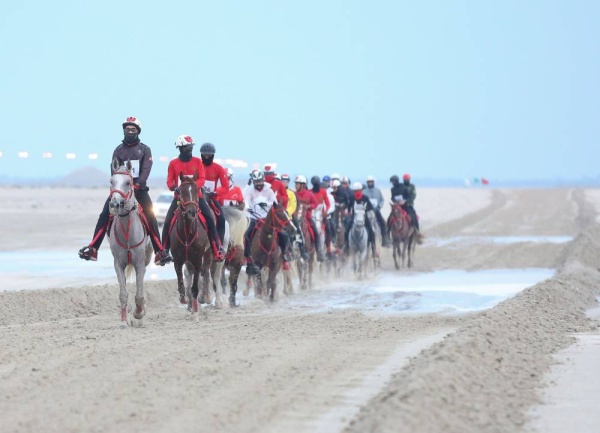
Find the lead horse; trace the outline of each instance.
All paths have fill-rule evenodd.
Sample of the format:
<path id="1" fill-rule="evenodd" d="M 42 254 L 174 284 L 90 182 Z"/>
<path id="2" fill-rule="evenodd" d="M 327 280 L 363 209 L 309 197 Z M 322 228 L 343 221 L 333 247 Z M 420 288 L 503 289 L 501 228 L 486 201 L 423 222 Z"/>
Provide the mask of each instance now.
<path id="1" fill-rule="evenodd" d="M 146 313 L 144 290 L 143 284 L 146 268 L 151 259 L 152 247 L 150 240 L 142 220 L 142 214 L 135 199 L 132 171 L 132 165 L 130 161 L 124 164 L 115 159 L 112 163 L 112 174 L 110 182 L 110 192 L 109 211 L 112 218 L 112 223 L 108 232 L 109 244 L 114 260 L 114 265 L 120 289 L 120 295 L 121 327 L 127 327 L 129 323 L 127 315 L 128 311 L 128 302 L 127 279 L 131 277 L 134 271 L 136 276 L 135 308 L 133 312 L 133 317 L 141 322 Z"/>
<path id="2" fill-rule="evenodd" d="M 353 222 L 350 231 L 348 239 L 350 255 L 353 259 L 353 265 L 354 273 L 360 278 L 366 277 L 367 267 L 367 262 L 369 251 L 368 233 L 365 225 L 366 211 L 361 205 L 355 205 Z"/>

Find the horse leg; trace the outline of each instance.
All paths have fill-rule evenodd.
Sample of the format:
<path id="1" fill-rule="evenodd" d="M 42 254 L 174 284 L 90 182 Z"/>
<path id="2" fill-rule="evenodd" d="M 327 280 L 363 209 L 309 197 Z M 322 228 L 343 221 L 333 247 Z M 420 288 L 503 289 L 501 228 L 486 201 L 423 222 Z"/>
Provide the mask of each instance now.
<path id="1" fill-rule="evenodd" d="M 212 304 L 213 300 L 213 296 L 212 291 L 209 286 L 211 277 L 211 268 L 212 256 L 204 256 L 203 263 L 201 275 L 201 288 L 200 286 L 202 303 Z"/>
<path id="2" fill-rule="evenodd" d="M 412 257 L 416 243 L 414 236 L 414 235 L 409 238 L 408 243 L 408 268 L 412 268 L 413 266 L 413 262 Z"/>
<path id="3" fill-rule="evenodd" d="M 223 306 L 222 296 L 223 292 L 219 287 L 220 283 L 220 277 L 222 273 L 223 269 L 223 261 L 219 262 L 213 262 L 211 266 L 211 286 L 214 291 L 215 295 L 215 307 L 222 310 Z"/>
<path id="4" fill-rule="evenodd" d="M 193 278 L 191 288 L 192 310 L 192 318 L 194 321 L 198 321 L 199 302 L 198 297 L 199 292 L 198 283 L 200 271 L 199 267 L 194 269 Z"/>
<path id="5" fill-rule="evenodd" d="M 144 291 L 143 283 L 146 269 L 142 264 L 138 264 L 136 268 L 136 292 L 135 299 L 136 307 L 133 314 L 134 318 L 139 320 L 141 324 L 141 321 L 146 313 Z"/>
<path id="6" fill-rule="evenodd" d="M 128 298 L 128 292 L 126 287 L 126 283 L 125 270 L 115 258 L 114 263 L 114 267 L 116 272 L 118 283 L 120 288 L 120 292 L 119 296 L 121 309 L 121 321 L 120 325 L 122 329 L 128 326 L 127 310 Z"/>
<path id="7" fill-rule="evenodd" d="M 185 305 L 189 302 L 186 298 L 185 288 L 183 274 L 183 263 L 175 260 L 174 264 L 174 268 L 176 273 L 177 279 L 178 291 L 180 296 L 179 300 L 181 304 Z"/>
<path id="8" fill-rule="evenodd" d="M 269 268 L 269 273 L 266 286 L 266 295 L 268 295 L 270 301 L 273 302 L 275 301 L 276 290 L 277 286 L 277 280 L 276 276 L 277 276 L 278 267 L 274 265 Z"/>
<path id="9" fill-rule="evenodd" d="M 230 264 L 230 268 L 229 283 L 230 288 L 229 301 L 231 307 L 237 307 L 236 300 L 235 301 L 237 290 L 237 284 L 239 276 L 241 269 L 241 260 L 236 260 L 235 263 L 233 259 Z"/>

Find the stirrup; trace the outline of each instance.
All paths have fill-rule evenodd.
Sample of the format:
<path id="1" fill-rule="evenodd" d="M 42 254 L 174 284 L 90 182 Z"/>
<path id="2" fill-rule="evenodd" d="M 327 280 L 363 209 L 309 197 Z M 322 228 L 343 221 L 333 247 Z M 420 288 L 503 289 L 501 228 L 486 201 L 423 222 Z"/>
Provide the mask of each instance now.
<path id="1" fill-rule="evenodd" d="M 79 250 L 78 254 L 80 258 L 89 261 L 97 261 L 97 251 L 98 250 L 94 251 L 93 247 L 89 246 L 85 246 Z"/>

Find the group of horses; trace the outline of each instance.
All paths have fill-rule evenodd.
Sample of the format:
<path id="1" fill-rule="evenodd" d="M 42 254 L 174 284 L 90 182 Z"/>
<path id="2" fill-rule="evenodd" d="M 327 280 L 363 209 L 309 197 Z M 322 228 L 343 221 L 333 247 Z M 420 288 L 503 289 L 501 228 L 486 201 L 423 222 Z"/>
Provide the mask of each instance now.
<path id="1" fill-rule="evenodd" d="M 180 175 L 179 202 L 173 224 L 169 231 L 171 250 L 176 274 L 180 304 L 186 304 L 194 319 L 198 320 L 199 304 L 209 304 L 214 301 L 215 308 L 223 308 L 223 294 L 229 285 L 229 305 L 235 308 L 239 276 L 244 263 L 244 234 L 248 226 L 247 214 L 234 207 L 222 207 L 226 223 L 223 245 L 227 246 L 226 261 L 214 261 L 207 228 L 199 214 L 197 178 Z M 143 284 L 146 267 L 151 260 L 152 248 L 143 220 L 142 211 L 137 206 L 133 190 L 132 166 L 130 162 L 120 164 L 113 160 L 109 207 L 112 221 L 108 236 L 120 290 L 121 327 L 129 326 L 127 281 L 135 272 L 136 280 L 135 306 L 132 317 L 140 322 L 147 311 Z M 265 219 L 257 221 L 251 247 L 252 262 L 261 270 L 256 276 L 248 277 L 244 296 L 253 285 L 256 297 L 275 301 L 277 294 L 278 274 L 283 274 L 283 293 L 293 293 L 292 269 L 282 269 L 284 259 L 277 240 L 279 232 L 286 231 L 294 240 L 297 230 L 285 209 L 277 203 L 273 203 Z M 356 209 L 348 240 L 350 255 L 343 254 L 346 209 L 337 206 L 333 216 L 335 233 L 331 240 L 330 253 L 322 265 L 326 271 L 339 275 L 350 258 L 356 275 L 362 278 L 366 276 L 368 259 L 372 258 L 373 268 L 379 267 L 379 254 L 370 254 L 364 218 L 371 217 L 363 209 Z M 291 242 L 288 257 L 294 263 L 301 289 L 312 287 L 315 268 L 317 247 L 305 217 L 307 207 L 300 203 L 296 214 L 307 255 L 303 257 L 297 242 Z M 414 231 L 405 213 L 398 204 L 393 204 L 388 224 L 392 236 L 394 261 L 397 269 L 404 265 L 404 257 L 408 256 L 408 267 L 412 266 L 412 253 L 415 244 Z M 313 212 L 318 232 L 321 251 L 325 251 L 325 228 L 322 211 Z M 230 274 L 226 279 L 226 268 Z"/>

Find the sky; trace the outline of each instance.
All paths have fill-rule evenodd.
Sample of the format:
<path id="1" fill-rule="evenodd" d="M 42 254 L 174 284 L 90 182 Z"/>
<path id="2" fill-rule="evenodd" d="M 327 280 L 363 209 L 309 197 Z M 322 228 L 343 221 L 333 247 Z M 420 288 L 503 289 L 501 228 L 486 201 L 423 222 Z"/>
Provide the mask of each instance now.
<path id="1" fill-rule="evenodd" d="M 60 177 L 87 165 L 108 171 L 112 152 L 122 138 L 122 121 L 132 115 L 142 121 L 142 141 L 151 147 L 155 161 L 151 176 L 166 177 L 167 161 L 178 155 L 173 143 L 178 135 L 190 134 L 198 144 L 211 141 L 217 148 L 216 158 L 244 160 L 251 167 L 274 161 L 280 173 L 324 176 L 335 172 L 359 179 L 371 174 L 386 185 L 390 175 L 410 172 L 416 184 L 420 178 L 571 179 L 599 176 L 600 94 L 600 2 L 594 0 L 412 1 L 307 0 L 299 2 L 269 0 L 233 1 L 172 0 L 168 2 L 143 1 L 15 0 L 4 3 L 0 23 L 2 62 L 0 86 L 0 177 Z"/>

